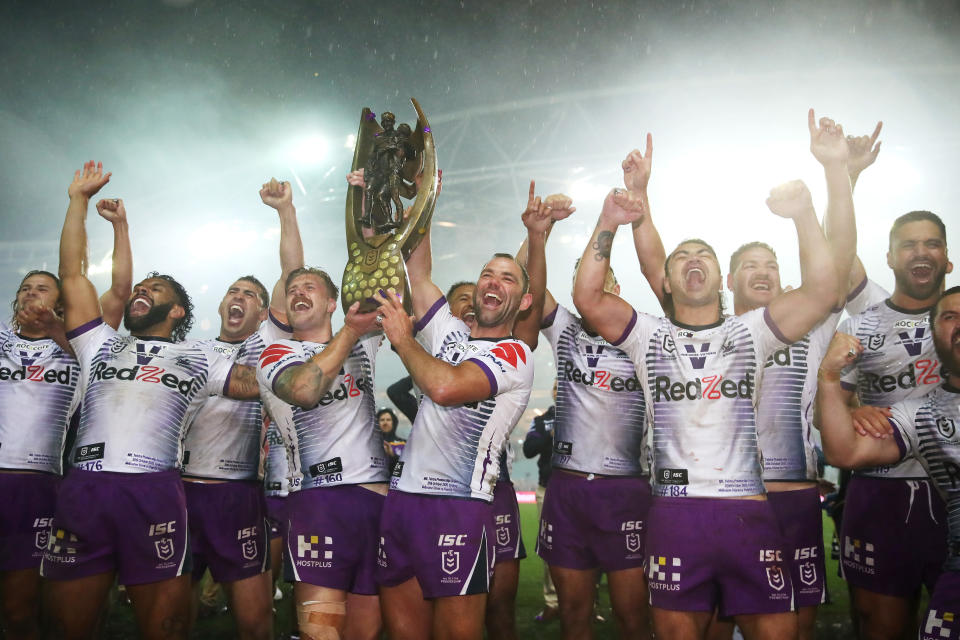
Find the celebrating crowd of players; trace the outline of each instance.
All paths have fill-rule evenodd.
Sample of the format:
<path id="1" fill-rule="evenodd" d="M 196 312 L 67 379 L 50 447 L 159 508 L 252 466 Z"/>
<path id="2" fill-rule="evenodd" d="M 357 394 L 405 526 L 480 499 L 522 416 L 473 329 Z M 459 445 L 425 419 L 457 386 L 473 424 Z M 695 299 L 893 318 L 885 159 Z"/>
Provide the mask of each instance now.
<path id="1" fill-rule="evenodd" d="M 746 638 L 814 638 L 816 607 L 825 600 L 825 565 L 818 489 L 818 448 L 836 466 L 860 469 L 849 483 L 840 539 L 842 572 L 851 589 L 854 625 L 860 638 L 960 638 L 960 379 L 960 288 L 943 289 L 948 262 L 945 225 L 933 212 L 913 211 L 893 221 L 887 258 L 896 280 L 892 295 L 867 279 L 857 254 L 852 185 L 879 154 L 879 124 L 871 136 L 845 137 L 841 126 L 810 111 L 810 150 L 824 170 L 828 200 L 821 224 L 806 186 L 798 180 L 772 189 L 766 205 L 796 228 L 802 281 L 796 289 L 782 289 L 774 249 L 759 240 L 746 243 L 731 255 L 726 283 L 733 295 L 733 314 L 725 311 L 720 260 L 705 239 L 686 239 L 667 255 L 657 232 L 647 194 L 653 141 L 623 160 L 624 187 L 610 191 L 573 278 L 574 311 L 558 304 L 547 288 L 546 242 L 554 225 L 575 212 L 572 201 L 561 194 L 537 198 L 533 181 L 521 220 L 528 234 L 518 254 L 494 253 L 474 283 L 457 283 L 445 294 L 434 284 L 429 236 L 406 260 L 412 319 L 394 293 L 378 290 L 374 312 L 345 309 L 342 326 L 334 330 L 338 290 L 326 271 L 305 266 L 290 183 L 268 182 L 259 195 L 279 215 L 281 276 L 270 291 L 252 274 L 234 280 L 219 306 L 221 327 L 216 339 L 188 340 L 194 306 L 176 279 L 155 272 L 134 286 L 124 202 L 100 199 L 95 208 L 114 228 L 113 286 L 99 298 L 86 273 L 86 216 L 89 202 L 111 179 L 99 164 L 87 163 L 73 176 L 61 239 L 59 273 L 29 272 L 17 292 L 12 321 L 0 331 L 0 485 L 9 502 L 0 519 L 0 598 L 3 628 L 8 638 L 88 638 L 96 634 L 113 583 L 125 584 L 143 638 L 186 638 L 191 622 L 191 587 L 207 569 L 224 588 L 240 638 L 272 638 L 272 573 L 281 554 L 294 594 L 300 638 L 457 638 L 516 638 L 513 620 L 520 558 L 525 556 L 505 453 L 507 437 L 529 403 L 535 349 L 541 332 L 553 350 L 557 379 L 551 475 L 543 503 L 536 548 L 554 578 L 563 638 L 590 638 L 598 570 L 607 574 L 616 628 L 621 638 L 730 638 L 736 624 Z M 381 433 L 374 392 L 375 360 L 385 338 L 399 355 L 421 397 L 409 438 L 397 460 Z M 642 273 L 662 305 L 663 314 L 636 311 L 624 300 L 609 264 L 613 237 L 629 223 Z M 918 596 L 923 585 L 932 593 L 929 608 L 918 618 Z M 364 183 L 360 172 L 347 177 L 353 189 Z"/>

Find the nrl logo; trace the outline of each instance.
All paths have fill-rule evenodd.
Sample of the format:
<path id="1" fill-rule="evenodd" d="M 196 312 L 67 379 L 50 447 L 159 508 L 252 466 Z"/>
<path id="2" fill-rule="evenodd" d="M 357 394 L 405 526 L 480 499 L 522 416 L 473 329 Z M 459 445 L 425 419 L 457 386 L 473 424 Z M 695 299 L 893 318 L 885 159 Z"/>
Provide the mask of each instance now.
<path id="1" fill-rule="evenodd" d="M 886 335 L 884 334 L 873 334 L 868 337 L 866 342 L 869 349 L 874 351 L 878 350 L 884 346 Z"/>
<path id="2" fill-rule="evenodd" d="M 807 562 L 800 565 L 800 578 L 803 583 L 809 586 L 814 584 L 817 578 L 815 565 L 811 562 Z"/>
<path id="3" fill-rule="evenodd" d="M 670 335 L 665 335 L 663 339 L 662 345 L 662 349 L 664 352 L 672 354 L 675 353 L 676 349 L 675 343 L 673 339 Z"/>
<path id="4" fill-rule="evenodd" d="M 640 536 L 636 532 L 625 534 L 625 541 L 626 547 L 628 551 L 634 553 L 640 550 L 641 544 Z"/>
<path id="5" fill-rule="evenodd" d="M 784 589 L 785 585 L 785 581 L 783 572 L 781 566 L 771 566 L 766 568 L 766 572 L 769 585 L 775 590 L 780 591 Z"/>
<path id="6" fill-rule="evenodd" d="M 154 542 L 158 558 L 161 560 L 169 560 L 174 555 L 174 546 L 172 538 L 162 538 Z"/>
<path id="7" fill-rule="evenodd" d="M 496 541 L 499 546 L 505 546 L 509 544 L 510 540 L 510 535 L 509 530 L 506 526 L 502 526 L 497 528 L 496 533 Z"/>
<path id="8" fill-rule="evenodd" d="M 954 420 L 945 417 L 941 417 L 936 420 L 937 431 L 945 438 L 950 439 L 956 434 L 956 429 Z"/>
<path id="9" fill-rule="evenodd" d="M 250 539 L 242 543 L 242 554 L 244 559 L 249 560 L 255 560 L 257 553 L 256 540 Z"/>
<path id="10" fill-rule="evenodd" d="M 35 539 L 35 548 L 42 550 L 46 550 L 50 543 L 50 534 L 49 530 L 45 530 L 36 532 Z"/>
<path id="11" fill-rule="evenodd" d="M 441 553 L 441 567 L 444 572 L 450 575 L 455 574 L 459 569 L 459 560 L 460 556 L 459 552 L 451 550 L 446 550 Z"/>

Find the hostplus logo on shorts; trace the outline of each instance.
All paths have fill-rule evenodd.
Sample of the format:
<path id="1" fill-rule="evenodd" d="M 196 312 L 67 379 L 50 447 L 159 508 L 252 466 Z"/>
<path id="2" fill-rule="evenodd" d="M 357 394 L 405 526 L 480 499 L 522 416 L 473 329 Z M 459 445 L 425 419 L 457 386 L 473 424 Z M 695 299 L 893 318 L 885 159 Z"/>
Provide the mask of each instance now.
<path id="1" fill-rule="evenodd" d="M 552 549 L 552 539 L 553 525 L 542 519 L 540 525 L 539 540 L 541 545 L 547 549 Z"/>
<path id="2" fill-rule="evenodd" d="M 314 535 L 297 535 L 297 554 L 298 560 L 294 561 L 297 566 L 324 568 L 332 568 L 333 552 L 331 548 L 321 549 L 320 542 L 320 536 Z M 323 545 L 327 547 L 332 547 L 333 543 L 332 537 L 328 536 L 323 536 Z M 322 561 L 320 558 L 322 553 Z"/>
<path id="3" fill-rule="evenodd" d="M 928 636 L 946 638 L 951 637 L 951 632 L 957 615 L 953 612 L 944 611 L 941 613 L 935 609 L 931 608 L 924 623 L 922 636 Z"/>
<path id="4" fill-rule="evenodd" d="M 843 565 L 871 575 L 875 574 L 874 544 L 862 541 L 858 539 L 852 539 L 848 536 L 844 536 L 843 561 Z"/>
<path id="5" fill-rule="evenodd" d="M 662 556 L 649 556 L 648 565 L 648 579 L 650 580 L 649 587 L 652 590 L 667 591 L 679 591 L 680 587 L 679 583 L 681 578 L 681 559 L 674 557 L 669 558 Z"/>
<path id="6" fill-rule="evenodd" d="M 66 564 L 72 564 L 76 562 L 77 546 L 78 540 L 77 536 L 73 534 L 68 534 L 64 529 L 56 529 L 56 531 L 49 539 L 47 549 L 49 553 L 45 554 L 43 561 Z"/>

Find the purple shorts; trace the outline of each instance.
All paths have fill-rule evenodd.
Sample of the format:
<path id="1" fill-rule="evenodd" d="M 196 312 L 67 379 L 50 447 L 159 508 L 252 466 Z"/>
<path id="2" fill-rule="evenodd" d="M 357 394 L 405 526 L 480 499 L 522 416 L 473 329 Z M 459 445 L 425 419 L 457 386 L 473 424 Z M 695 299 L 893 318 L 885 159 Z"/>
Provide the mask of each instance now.
<path id="1" fill-rule="evenodd" d="M 0 511 L 0 571 L 14 571 L 39 567 L 48 542 L 58 486 L 60 478 L 54 475 L 38 473 L 12 473 L 0 473 L 0 495 L 4 495 L 4 507 Z"/>
<path id="2" fill-rule="evenodd" d="M 149 473 L 96 472 L 72 469 L 60 483 L 51 535 L 41 568 L 42 577 L 55 580 L 70 580 L 116 570 L 119 584 L 134 585 L 166 580 L 188 573 L 191 568 L 186 502 L 179 473 L 175 470 Z"/>
<path id="3" fill-rule="evenodd" d="M 644 562 L 644 538 L 648 511 L 651 503 L 651 492 L 648 479 L 644 477 L 599 477 L 592 479 L 557 469 L 551 476 L 544 499 L 536 552 L 548 565 L 580 570 L 597 569 L 607 572 L 643 567 Z"/>
<path id="4" fill-rule="evenodd" d="M 825 580 L 825 565 L 822 524 L 819 493 L 815 486 L 806 489 L 777 492 L 768 492 L 767 498 L 780 526 L 784 539 L 785 560 L 790 569 L 797 607 L 814 607 L 825 602 L 826 593 Z"/>
<path id="5" fill-rule="evenodd" d="M 495 486 L 492 507 L 494 516 L 492 524 L 494 552 L 496 561 L 527 558 L 521 534 L 518 500 L 512 482 L 499 481 Z"/>
<path id="6" fill-rule="evenodd" d="M 793 610 L 793 591 L 788 564 L 785 560 L 783 537 L 769 503 L 761 500 L 657 497 L 650 508 L 646 538 L 647 574 L 651 605 L 663 609 L 682 611 L 712 611 L 719 606 L 719 614 L 724 617 L 746 614 L 782 613 Z"/>
<path id="7" fill-rule="evenodd" d="M 348 485 L 306 489 L 290 493 L 286 499 L 289 525 L 286 534 L 286 549 L 284 555 L 285 579 L 365 595 L 374 595 L 378 592 L 375 576 L 381 514 L 384 502 L 384 496 L 360 486 Z"/>
<path id="8" fill-rule="evenodd" d="M 208 567 L 215 582 L 233 582 L 263 573 L 270 566 L 268 528 L 265 518 L 265 508 L 262 488 L 258 482 L 228 481 L 220 483 L 183 482 L 189 520 L 190 540 L 193 556 L 193 580 L 200 580 Z"/>
<path id="9" fill-rule="evenodd" d="M 937 582 L 931 597 L 927 611 L 921 620 L 919 636 L 919 640 L 960 640 L 960 571 L 944 571 Z"/>
<path id="10" fill-rule="evenodd" d="M 267 519 L 270 528 L 269 531 L 271 538 L 284 537 L 287 521 L 287 514 L 286 497 L 274 496 L 265 496 Z"/>
<path id="11" fill-rule="evenodd" d="M 493 551 L 487 534 L 493 521 L 491 504 L 479 500 L 414 494 L 391 490 L 385 504 L 381 528 L 377 578 L 381 586 L 392 587 L 416 577 L 425 598 L 430 598 L 488 593 L 493 563 Z"/>
<path id="12" fill-rule="evenodd" d="M 854 474 L 848 486 L 839 541 L 841 549 L 841 574 L 852 586 L 878 593 L 901 597 L 911 597 L 923 584 L 932 592 L 946 556 L 947 517 L 943 501 L 930 482 L 868 477 Z"/>

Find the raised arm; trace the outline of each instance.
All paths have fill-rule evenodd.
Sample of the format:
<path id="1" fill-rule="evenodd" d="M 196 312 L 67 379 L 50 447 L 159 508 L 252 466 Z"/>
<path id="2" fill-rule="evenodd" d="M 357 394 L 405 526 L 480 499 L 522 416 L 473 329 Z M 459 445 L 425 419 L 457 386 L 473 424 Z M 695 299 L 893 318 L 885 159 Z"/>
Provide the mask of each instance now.
<path id="1" fill-rule="evenodd" d="M 647 133 L 646 148 L 642 155 L 638 149 L 631 151 L 622 163 L 624 183 L 627 189 L 641 197 L 646 213 L 639 219 L 632 223 L 633 240 L 642 273 L 662 306 L 664 294 L 663 282 L 665 277 L 664 267 L 666 255 L 661 239 L 652 219 L 647 189 L 652 169 L 652 135 Z"/>
<path id="2" fill-rule="evenodd" d="M 98 214 L 112 224 L 114 235 L 111 278 L 111 287 L 99 298 L 103 321 L 116 330 L 122 321 L 126 304 L 132 291 L 132 254 L 126 212 L 122 199 L 101 199 L 96 206 Z"/>
<path id="3" fill-rule="evenodd" d="M 855 136 L 847 136 L 848 154 L 848 160 L 847 167 L 852 191 L 854 190 L 860 173 L 874 163 L 880 151 L 881 143 L 877 141 L 882 128 L 882 121 L 879 121 L 871 135 Z M 859 258 L 855 256 L 849 277 L 848 292 L 862 283 L 866 276 L 865 270 Z"/>
<path id="4" fill-rule="evenodd" d="M 95 287 L 87 277 L 87 248 L 85 222 L 89 200 L 109 181 L 111 173 L 103 173 L 102 163 L 88 161 L 81 170 L 76 171 L 73 180 L 68 188 L 69 203 L 60 239 L 60 255 L 59 274 L 61 281 L 61 298 L 63 302 L 65 328 L 68 332 L 100 316 L 100 310 Z"/>
<path id="5" fill-rule="evenodd" d="M 431 241 L 432 229 L 428 229 L 426 236 L 422 240 L 408 258 L 405 263 L 414 315 L 417 319 L 421 319 L 431 307 L 443 294 L 432 280 L 432 254 Z"/>
<path id="6" fill-rule="evenodd" d="M 827 191 L 827 204 L 823 219 L 823 228 L 833 257 L 839 294 L 835 307 L 842 308 L 845 304 L 851 270 L 856 255 L 857 233 L 852 192 L 848 170 L 848 146 L 842 127 L 829 118 L 820 118 L 819 127 L 815 121 L 814 110 L 810 109 L 808 113 L 808 126 L 810 134 L 810 151 L 824 169 Z"/>
<path id="7" fill-rule="evenodd" d="M 278 376 L 274 384 L 274 391 L 278 397 L 288 403 L 307 409 L 315 407 L 330 388 L 338 376 L 344 362 L 360 337 L 375 328 L 377 312 L 373 311 L 362 314 L 358 313 L 359 302 L 355 302 L 348 310 L 344 325 L 321 352 L 314 355 L 303 364 L 289 367 Z"/>
<path id="8" fill-rule="evenodd" d="M 270 304 L 271 312 L 280 321 L 286 321 L 286 313 L 284 307 L 286 279 L 291 272 L 304 266 L 304 252 L 295 209 L 292 200 L 292 188 L 289 182 L 280 182 L 272 177 L 270 182 L 264 183 L 259 193 L 264 203 L 277 211 L 280 221 L 280 253 L 281 274 L 272 291 Z"/>
<path id="9" fill-rule="evenodd" d="M 433 357 L 413 338 L 413 319 L 406 314 L 398 298 L 381 290 L 373 295 L 378 303 L 384 331 L 417 386 L 435 403 L 442 406 L 452 406 L 485 400 L 491 396 L 491 386 L 486 374 L 479 365 L 467 360 L 455 366 Z"/>
<path id="10" fill-rule="evenodd" d="M 840 381 L 842 370 L 854 361 L 863 350 L 859 340 L 847 334 L 836 333 L 820 365 L 818 373 L 818 384 L 816 402 L 817 418 L 827 463 L 844 468 L 851 468 L 894 463 L 900 459 L 899 448 L 894 438 L 880 438 L 861 435 L 854 428 L 853 422 Z"/>
<path id="11" fill-rule="evenodd" d="M 638 221 L 644 214 L 644 203 L 640 196 L 621 189 L 613 189 L 605 199 L 596 228 L 582 256 L 574 282 L 573 301 L 583 318 L 607 341 L 617 343 L 632 320 L 634 312 L 630 304 L 618 296 L 604 291 L 604 283 L 610 264 L 611 247 L 619 225 Z"/>
<path id="12" fill-rule="evenodd" d="M 802 284 L 797 288 L 777 297 L 770 303 L 768 310 L 774 323 L 788 343 L 798 341 L 819 322 L 828 315 L 838 299 L 838 289 L 832 255 L 816 216 L 809 191 L 802 181 L 796 180 L 774 188 L 767 200 L 768 207 L 776 215 L 793 220 L 797 232 Z"/>

